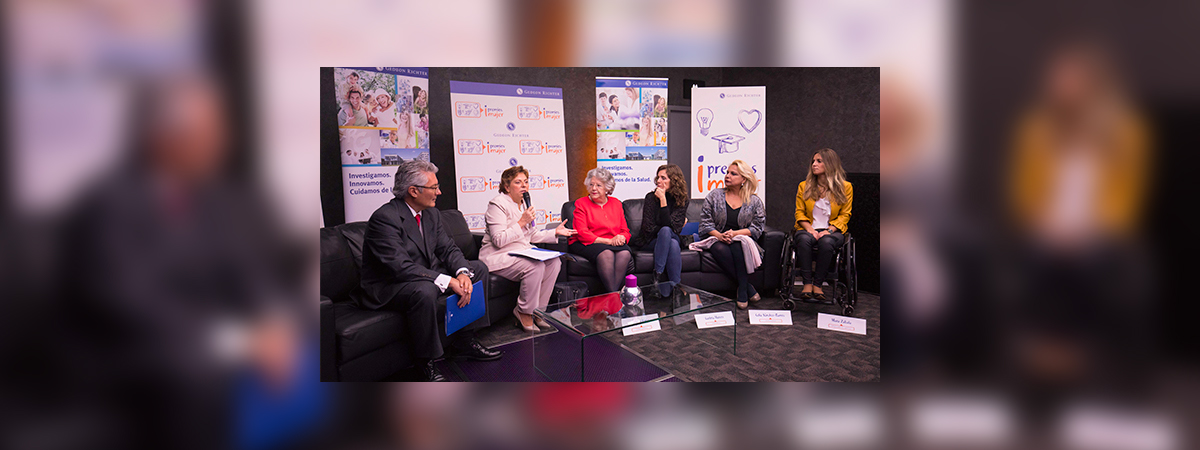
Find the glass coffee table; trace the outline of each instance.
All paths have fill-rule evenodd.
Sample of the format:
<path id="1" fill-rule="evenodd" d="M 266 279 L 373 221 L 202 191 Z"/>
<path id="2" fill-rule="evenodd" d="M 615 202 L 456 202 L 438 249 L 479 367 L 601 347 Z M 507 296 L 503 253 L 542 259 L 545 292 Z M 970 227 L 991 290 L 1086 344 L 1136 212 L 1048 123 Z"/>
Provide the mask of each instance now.
<path id="1" fill-rule="evenodd" d="M 551 381 L 629 381 L 627 372 L 650 363 L 662 370 L 662 366 L 686 362 L 690 359 L 718 358 L 736 355 L 736 322 L 724 327 L 698 329 L 694 315 L 736 310 L 732 299 L 685 285 L 658 286 L 651 284 L 640 287 L 643 293 L 643 305 L 623 305 L 618 292 L 597 295 L 548 305 L 545 311 L 536 313 L 558 328 L 558 333 L 534 337 L 533 342 L 533 365 L 537 371 Z M 630 361 L 631 354 L 644 361 Z M 657 325 L 659 330 L 647 331 Z"/>

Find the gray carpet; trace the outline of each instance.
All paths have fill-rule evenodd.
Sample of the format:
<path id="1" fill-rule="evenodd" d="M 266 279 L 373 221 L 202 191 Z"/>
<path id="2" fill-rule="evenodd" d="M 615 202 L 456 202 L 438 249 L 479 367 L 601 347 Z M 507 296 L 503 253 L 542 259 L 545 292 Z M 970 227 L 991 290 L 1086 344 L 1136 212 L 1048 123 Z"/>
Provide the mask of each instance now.
<path id="1" fill-rule="evenodd" d="M 623 345 L 663 368 L 683 381 L 880 381 L 879 347 L 879 296 L 860 292 L 854 317 L 867 320 L 867 336 L 816 329 L 817 313 L 842 314 L 838 306 L 801 303 L 792 313 L 793 327 L 749 325 L 747 311 L 735 310 L 737 354 L 733 354 L 733 331 L 730 327 L 705 330 L 701 334 L 692 321 L 677 324 L 671 319 L 662 320 L 662 331 L 630 336 L 613 335 L 612 340 Z M 487 346 L 495 346 L 526 338 L 530 335 L 514 326 L 515 317 L 507 319 L 479 333 L 479 340 Z M 783 309 L 780 298 L 764 296 L 763 300 L 750 306 L 756 309 Z"/>

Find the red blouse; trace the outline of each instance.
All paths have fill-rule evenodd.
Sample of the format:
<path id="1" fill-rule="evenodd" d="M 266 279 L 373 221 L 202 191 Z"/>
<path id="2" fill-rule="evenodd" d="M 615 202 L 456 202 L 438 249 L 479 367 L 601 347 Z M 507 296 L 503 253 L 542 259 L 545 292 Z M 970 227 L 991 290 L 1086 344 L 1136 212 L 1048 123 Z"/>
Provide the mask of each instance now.
<path id="1" fill-rule="evenodd" d="M 591 245 L 599 238 L 612 239 L 618 234 L 624 235 L 627 241 L 632 237 L 626 222 L 621 202 L 615 198 L 610 196 L 603 206 L 598 205 L 585 196 L 576 200 L 573 221 L 573 228 L 579 232 L 569 238 L 568 243 L 580 242 L 586 245 Z"/>

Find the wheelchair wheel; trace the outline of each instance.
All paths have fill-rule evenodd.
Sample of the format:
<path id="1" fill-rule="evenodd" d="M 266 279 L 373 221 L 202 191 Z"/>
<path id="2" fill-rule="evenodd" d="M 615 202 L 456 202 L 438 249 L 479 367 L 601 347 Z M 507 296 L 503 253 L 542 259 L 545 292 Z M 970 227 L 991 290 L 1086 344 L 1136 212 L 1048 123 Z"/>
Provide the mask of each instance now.
<path id="1" fill-rule="evenodd" d="M 849 290 L 849 304 L 852 310 L 856 304 L 858 291 L 857 286 L 856 248 L 856 244 L 852 239 L 850 242 L 847 279 L 847 286 Z"/>
<path id="2" fill-rule="evenodd" d="M 794 276 L 795 262 L 794 253 L 792 250 L 792 239 L 789 234 L 785 239 L 784 246 L 782 251 L 781 260 L 785 262 L 781 274 L 781 283 L 777 293 L 781 298 L 788 299 L 792 298 L 794 287 Z"/>
<path id="3" fill-rule="evenodd" d="M 782 304 L 785 309 L 790 310 L 794 310 L 796 305 L 795 305 L 794 301 L 789 298 L 785 298 Z"/>

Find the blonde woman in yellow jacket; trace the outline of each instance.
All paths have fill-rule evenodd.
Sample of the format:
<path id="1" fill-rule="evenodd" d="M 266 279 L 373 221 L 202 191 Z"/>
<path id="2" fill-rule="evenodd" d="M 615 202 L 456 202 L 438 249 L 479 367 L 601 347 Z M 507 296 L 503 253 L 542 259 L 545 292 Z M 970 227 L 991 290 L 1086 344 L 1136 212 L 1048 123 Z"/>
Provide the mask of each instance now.
<path id="1" fill-rule="evenodd" d="M 826 148 L 818 151 L 812 156 L 809 172 L 805 181 L 799 184 L 796 196 L 795 225 L 796 232 L 794 239 L 797 262 L 804 285 L 801 291 L 801 299 L 825 300 L 822 285 L 837 252 L 844 242 L 844 235 L 852 212 L 853 186 L 848 182 L 839 157 L 834 150 Z M 815 274 L 813 268 L 814 254 L 816 258 Z"/>

